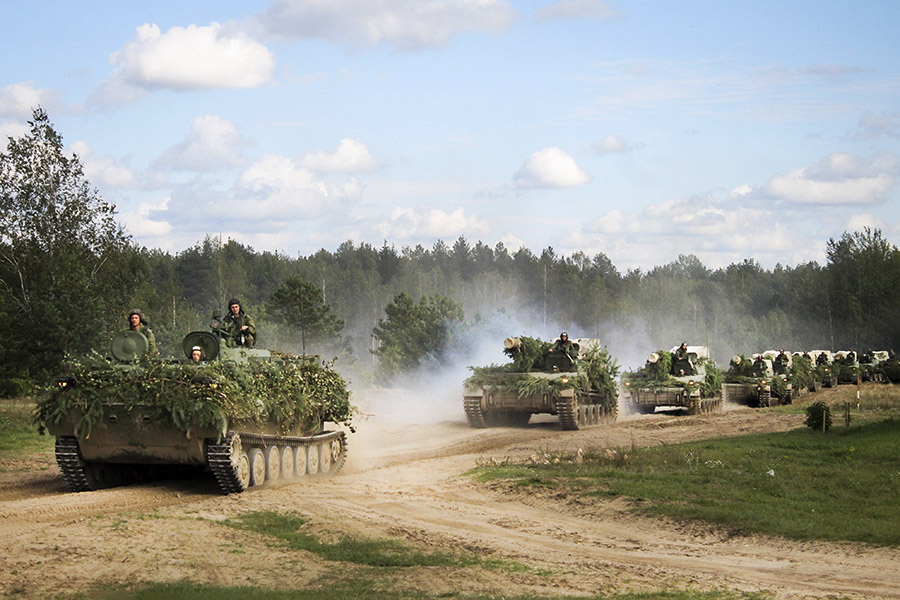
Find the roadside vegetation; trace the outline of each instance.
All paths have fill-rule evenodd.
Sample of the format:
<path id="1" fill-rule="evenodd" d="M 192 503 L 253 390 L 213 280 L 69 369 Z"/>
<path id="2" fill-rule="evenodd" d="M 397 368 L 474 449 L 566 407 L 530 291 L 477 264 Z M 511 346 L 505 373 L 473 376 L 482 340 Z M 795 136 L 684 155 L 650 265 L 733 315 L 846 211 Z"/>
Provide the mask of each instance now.
<path id="1" fill-rule="evenodd" d="M 633 512 L 712 523 L 738 534 L 756 533 L 802 540 L 824 540 L 858 542 L 900 547 L 900 522 L 896 517 L 896 499 L 900 494 L 900 468 L 895 457 L 900 456 L 900 392 L 887 385 L 871 396 L 868 392 L 858 411 L 853 400 L 848 427 L 844 420 L 844 400 L 831 404 L 834 425 L 827 433 L 801 428 L 786 432 L 723 438 L 659 447 L 610 449 L 530 464 L 508 463 L 478 467 L 472 474 L 481 482 L 506 482 L 511 488 L 563 492 L 580 499 L 626 497 Z M 783 412 L 803 412 L 804 404 L 797 404 L 768 410 Z"/>
<path id="2" fill-rule="evenodd" d="M 0 400 L 0 456 L 11 458 L 21 458 L 33 453 L 52 449 L 55 441 L 53 437 L 39 435 L 37 427 L 33 422 L 33 412 L 35 404 L 30 398 L 19 398 L 15 399 Z"/>

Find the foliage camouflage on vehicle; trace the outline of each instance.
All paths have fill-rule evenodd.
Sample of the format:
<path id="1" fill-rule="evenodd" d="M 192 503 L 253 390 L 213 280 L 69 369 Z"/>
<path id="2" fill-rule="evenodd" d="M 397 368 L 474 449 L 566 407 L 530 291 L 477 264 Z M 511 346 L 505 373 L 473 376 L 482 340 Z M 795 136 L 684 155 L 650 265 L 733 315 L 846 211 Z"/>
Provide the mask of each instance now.
<path id="1" fill-rule="evenodd" d="M 465 381 L 465 386 L 489 389 L 496 389 L 500 387 L 516 387 L 519 398 L 536 393 L 547 393 L 556 398 L 563 389 L 573 389 L 584 392 L 592 390 L 615 396 L 616 390 L 615 378 L 619 371 L 618 363 L 611 358 L 606 348 L 596 345 L 587 349 L 576 363 L 576 376 L 566 378 L 547 378 L 534 376 L 530 372 L 544 370 L 544 359 L 552 345 L 539 339 L 520 335 L 521 353 L 505 347 L 504 353 L 511 358 L 512 362 L 502 366 L 470 367 L 474 374 Z"/>
<path id="2" fill-rule="evenodd" d="M 352 410 L 345 380 L 334 369 L 312 357 L 302 358 L 275 354 L 276 360 L 241 363 L 211 362 L 198 365 L 145 361 L 141 364 L 122 366 L 96 354 L 80 360 L 71 359 L 66 363 L 61 384 L 51 389 L 37 405 L 34 418 L 42 431 L 48 423 L 58 423 L 76 407 L 82 415 L 77 427 L 77 435 L 89 436 L 93 427 L 103 424 L 104 408 L 113 403 L 129 408 L 137 406 L 150 407 L 157 420 L 170 420 L 175 427 L 186 432 L 193 426 L 210 427 L 223 432 L 228 422 L 237 420 L 260 424 L 273 420 L 285 432 L 300 426 L 310 427 L 321 420 L 349 425 Z M 72 380 L 74 385 L 61 385 Z"/>
<path id="3" fill-rule="evenodd" d="M 654 363 L 649 361 L 635 372 L 627 375 L 632 382 L 632 386 L 652 390 L 679 387 L 689 390 L 690 387 L 687 382 L 677 379 L 670 374 L 673 360 L 673 353 L 658 349 L 659 360 Z M 723 379 L 722 373 L 706 359 L 700 357 L 699 364 L 705 365 L 705 376 L 698 383 L 701 398 L 707 398 L 715 397 L 720 392 Z"/>
<path id="4" fill-rule="evenodd" d="M 464 405 L 469 423 L 475 427 L 484 427 L 490 424 L 526 424 L 531 414 L 546 413 L 558 415 L 563 429 L 577 429 L 581 426 L 615 421 L 617 413 L 617 389 L 615 379 L 618 373 L 618 365 L 598 340 L 590 339 L 573 340 L 576 356 L 551 351 L 553 345 L 536 338 L 523 336 L 516 338 L 507 338 L 503 352 L 512 360 L 509 364 L 470 368 L 474 373 L 464 381 Z"/>

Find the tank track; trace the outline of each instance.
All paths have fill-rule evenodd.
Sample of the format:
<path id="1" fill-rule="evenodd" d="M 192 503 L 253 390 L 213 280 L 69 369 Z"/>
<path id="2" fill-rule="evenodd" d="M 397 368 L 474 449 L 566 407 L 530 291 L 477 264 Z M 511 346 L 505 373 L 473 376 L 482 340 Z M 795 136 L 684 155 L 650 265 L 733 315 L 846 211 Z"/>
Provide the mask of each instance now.
<path id="1" fill-rule="evenodd" d="M 73 436 L 61 436 L 56 438 L 55 451 L 57 463 L 70 490 L 74 492 L 89 491 L 94 489 L 88 479 L 85 463 L 81 457 L 77 438 Z"/>
<path id="2" fill-rule="evenodd" d="M 487 423 L 481 407 L 481 402 L 479 398 L 464 398 L 464 408 L 467 420 L 470 426 L 474 428 L 487 428 Z"/>
<path id="3" fill-rule="evenodd" d="M 599 403 L 578 403 L 575 397 L 563 398 L 559 397 L 555 404 L 562 430 L 577 430 L 583 427 L 615 423 L 618 416 L 618 402 L 614 403 L 608 408 Z"/>
<path id="4" fill-rule="evenodd" d="M 339 440 L 340 452 L 333 458 L 327 473 L 318 473 L 313 476 L 332 476 L 340 472 L 347 458 L 347 438 L 343 431 L 333 431 L 311 436 L 282 436 L 247 433 L 239 433 L 232 431 L 217 442 L 210 441 L 207 447 L 207 463 L 217 479 L 220 489 L 224 494 L 241 493 L 253 485 L 244 482 L 239 471 L 239 460 L 243 448 L 282 448 L 287 447 L 296 448 L 303 447 L 308 448 L 324 444 L 331 445 L 333 441 Z"/>

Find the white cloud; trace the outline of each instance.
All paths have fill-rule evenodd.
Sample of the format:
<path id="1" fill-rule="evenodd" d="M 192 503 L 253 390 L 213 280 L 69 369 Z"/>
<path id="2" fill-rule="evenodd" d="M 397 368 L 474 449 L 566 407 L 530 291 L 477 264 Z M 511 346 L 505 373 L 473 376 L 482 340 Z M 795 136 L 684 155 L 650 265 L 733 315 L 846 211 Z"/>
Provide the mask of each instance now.
<path id="1" fill-rule="evenodd" d="M 490 231 L 490 226 L 484 221 L 476 217 L 466 215 L 464 208 L 460 207 L 449 213 L 439 209 L 429 209 L 425 207 L 419 207 L 415 209 L 397 207 L 392 212 L 389 222 L 382 224 L 379 228 L 383 235 L 401 241 L 428 238 L 452 239 L 463 235 L 467 237 L 475 237 L 486 234 Z"/>
<path id="2" fill-rule="evenodd" d="M 459 34 L 476 31 L 501 32 L 510 26 L 515 17 L 515 12 L 508 3 L 500 0 L 275 0 L 258 20 L 264 30 L 273 35 L 307 38 L 322 38 L 354 46 L 388 44 L 403 50 L 416 50 L 428 47 L 445 45 L 453 37 Z"/>
<path id="3" fill-rule="evenodd" d="M 879 115 L 872 112 L 866 112 L 859 120 L 857 124 L 856 129 L 852 137 L 856 139 L 868 140 L 877 139 L 881 137 L 900 138 L 900 113 L 882 114 Z"/>
<path id="4" fill-rule="evenodd" d="M 114 68 L 113 74 L 101 87 L 101 99 L 108 101 L 123 101 L 132 99 L 147 89 L 161 88 L 180 90 L 196 90 L 222 88 L 249 88 L 261 85 L 271 80 L 274 69 L 274 57 L 266 47 L 240 32 L 228 30 L 218 23 L 205 26 L 174 27 L 163 34 L 157 25 L 147 23 L 137 28 L 135 38 L 110 55 L 110 63 Z"/>
<path id="5" fill-rule="evenodd" d="M 329 173 L 351 173 L 372 171 L 378 168 L 379 162 L 362 142 L 345 137 L 340 143 L 335 153 L 330 154 L 323 151 L 312 152 L 303 156 L 300 162 L 302 166 L 318 172 Z"/>
<path id="6" fill-rule="evenodd" d="M 224 210 L 243 219 L 257 221 L 270 219 L 285 221 L 320 219 L 340 209 L 343 202 L 357 198 L 361 192 L 361 187 L 353 178 L 340 185 L 328 185 L 316 177 L 313 171 L 284 156 L 267 154 L 241 173 L 233 196 L 225 201 Z"/>
<path id="7" fill-rule="evenodd" d="M 674 260 L 681 254 L 695 254 L 709 268 L 719 268 L 751 256 L 765 264 L 809 261 L 818 258 L 819 248 L 812 244 L 798 244 L 799 230 L 780 218 L 773 207 L 756 205 L 736 205 L 732 202 L 721 201 L 709 194 L 674 200 L 647 207 L 641 214 L 633 214 L 614 209 L 571 233 L 566 243 L 589 254 L 603 251 L 621 270 L 650 265 L 664 265 Z"/>
<path id="8" fill-rule="evenodd" d="M 539 20 L 560 19 L 603 19 L 612 17 L 618 14 L 605 0 L 560 0 L 556 2 L 541 7 L 534 11 Z"/>
<path id="9" fill-rule="evenodd" d="M 871 213 L 863 213 L 853 215 L 849 218 L 846 226 L 843 230 L 848 231 L 861 231 L 868 227 L 868 228 L 885 230 L 885 222 Z"/>
<path id="10" fill-rule="evenodd" d="M 19 82 L 7 85 L 0 91 L 0 117 L 6 117 L 27 120 L 33 116 L 33 109 L 42 105 L 45 109 L 56 105 L 56 92 L 49 90 L 35 88 L 30 82 Z"/>
<path id="11" fill-rule="evenodd" d="M 809 167 L 792 169 L 785 174 L 773 176 L 763 189 L 767 194 L 795 203 L 828 205 L 869 204 L 881 202 L 896 185 L 895 176 L 900 168 L 900 157 L 891 153 L 881 153 L 871 160 L 866 160 L 850 154 L 836 153 Z"/>
<path id="12" fill-rule="evenodd" d="M 71 149 L 78 157 L 83 167 L 86 179 L 93 185 L 105 188 L 122 188 L 131 185 L 135 178 L 135 170 L 131 167 L 119 165 L 113 157 L 94 158 L 93 152 L 89 145 L 83 141 L 78 141 L 72 144 Z"/>
<path id="13" fill-rule="evenodd" d="M 234 124 L 214 115 L 195 117 L 186 139 L 167 150 L 156 162 L 156 166 L 165 167 L 177 170 L 205 171 L 223 167 L 241 165 L 243 149 L 247 144 Z"/>
<path id="14" fill-rule="evenodd" d="M 729 195 L 730 199 L 735 199 L 743 197 L 748 195 L 753 192 L 753 188 L 746 184 L 742 184 L 732 189 Z"/>
<path id="15" fill-rule="evenodd" d="M 137 237 L 145 237 L 154 238 L 167 235 L 173 230 L 171 224 L 165 220 L 158 220 L 151 217 L 155 213 L 166 213 L 171 198 L 167 197 L 157 204 L 141 203 L 136 211 L 120 213 L 119 218 L 129 233 Z"/>
<path id="16" fill-rule="evenodd" d="M 0 140 L 6 141 L 10 137 L 17 139 L 23 136 L 29 132 L 29 127 L 23 122 L 18 121 L 14 122 L 0 122 Z M 5 144 L 1 147 L 5 150 Z"/>
<path id="17" fill-rule="evenodd" d="M 594 149 L 601 154 L 607 154 L 624 152 L 631 149 L 622 137 L 617 135 L 610 134 L 599 140 L 594 143 Z"/>
<path id="18" fill-rule="evenodd" d="M 531 155 L 513 176 L 516 188 L 551 188 L 580 186 L 590 181 L 590 177 L 580 168 L 572 157 L 558 147 L 548 147 Z"/>

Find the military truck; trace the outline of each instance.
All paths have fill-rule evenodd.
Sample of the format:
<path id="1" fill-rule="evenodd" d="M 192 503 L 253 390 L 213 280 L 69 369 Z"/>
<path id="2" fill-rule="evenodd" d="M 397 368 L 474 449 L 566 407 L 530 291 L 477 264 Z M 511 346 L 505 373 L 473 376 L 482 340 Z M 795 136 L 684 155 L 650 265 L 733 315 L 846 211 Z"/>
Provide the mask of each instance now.
<path id="1" fill-rule="evenodd" d="M 668 352 L 661 350 L 651 353 L 643 367 L 634 372 L 623 375 L 622 380 L 625 399 L 631 413 L 652 413 L 659 409 L 676 409 L 685 410 L 691 415 L 722 411 L 722 377 L 711 358 L 708 346 L 682 346 Z"/>
<path id="2" fill-rule="evenodd" d="M 56 460 L 71 490 L 84 491 L 132 483 L 153 467 L 188 467 L 213 473 L 223 494 L 238 493 L 267 482 L 338 473 L 346 459 L 347 442 L 344 430 L 325 430 L 326 422 L 346 425 L 352 432 L 350 395 L 340 374 L 317 357 L 282 354 L 263 349 L 226 346 L 220 336 L 206 331 L 190 332 L 182 341 L 183 358 L 155 360 L 147 358 L 147 339 L 138 331 L 125 331 L 113 338 L 109 356 L 98 354 L 67 362 L 55 388 L 37 403 L 35 419 L 40 428 L 56 436 Z"/>
<path id="3" fill-rule="evenodd" d="M 470 426 L 476 428 L 496 426 L 525 426 L 533 414 L 548 414 L 558 416 L 561 429 L 576 430 L 584 427 L 615 422 L 618 411 L 615 377 L 618 373 L 618 366 L 598 340 L 590 338 L 573 339 L 568 351 L 559 351 L 556 344 L 525 336 L 507 338 L 504 342 L 504 353 L 513 361 L 503 366 L 469 367 L 474 372 L 464 383 L 463 400 L 465 415 Z"/>

